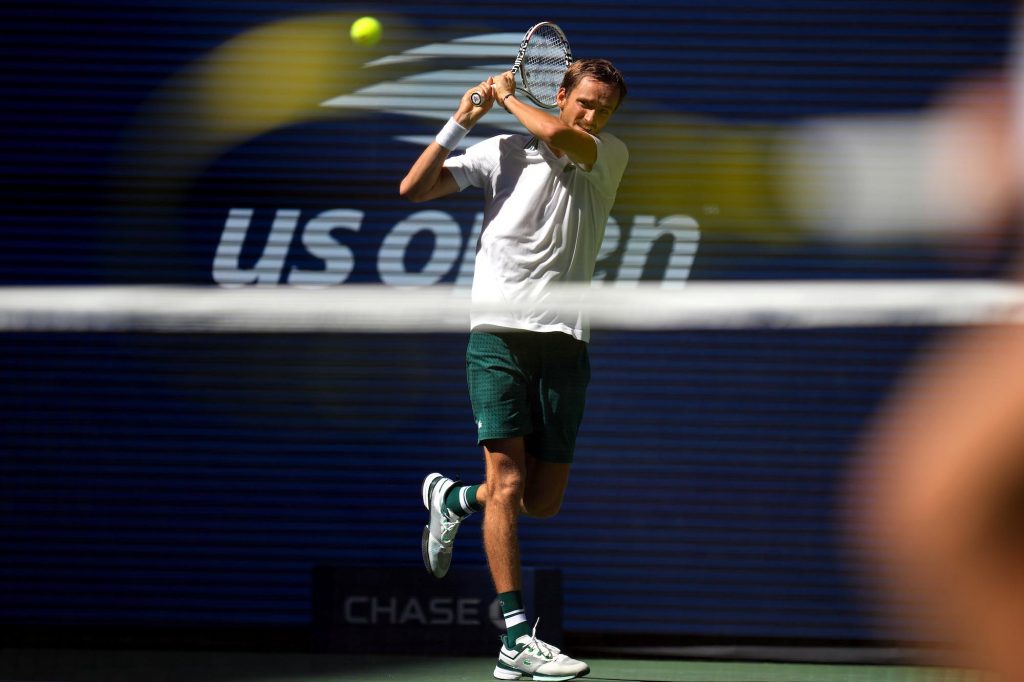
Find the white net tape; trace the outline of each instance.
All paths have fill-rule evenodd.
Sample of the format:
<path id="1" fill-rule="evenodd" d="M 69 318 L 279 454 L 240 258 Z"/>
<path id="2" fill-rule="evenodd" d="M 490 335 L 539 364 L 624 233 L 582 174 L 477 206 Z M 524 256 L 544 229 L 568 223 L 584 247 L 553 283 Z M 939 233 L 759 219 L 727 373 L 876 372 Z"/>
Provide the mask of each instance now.
<path id="1" fill-rule="evenodd" d="M 267 287 L 239 288 L 159 286 L 61 286 L 0 288 L 0 332 L 116 331 L 213 333 L 222 332 L 276 333 L 303 332 L 466 332 L 471 306 L 466 289 L 440 286 L 410 289 L 371 285 L 348 285 L 330 288 Z M 995 280 L 950 281 L 762 282 L 692 282 L 682 289 L 663 289 L 659 286 L 558 288 L 544 303 L 551 310 L 586 310 L 594 328 L 650 330 L 697 328 L 783 328 L 963 325 L 1024 321 L 1024 286 Z M 519 306 L 488 306 L 487 310 L 519 310 Z"/>

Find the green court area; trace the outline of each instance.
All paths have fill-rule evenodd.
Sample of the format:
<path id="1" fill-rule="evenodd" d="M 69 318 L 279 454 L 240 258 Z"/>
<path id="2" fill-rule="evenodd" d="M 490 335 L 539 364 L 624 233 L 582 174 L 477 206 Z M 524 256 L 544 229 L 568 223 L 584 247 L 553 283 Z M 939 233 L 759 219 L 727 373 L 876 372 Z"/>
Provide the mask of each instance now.
<path id="1" fill-rule="evenodd" d="M 330 682 L 342 681 L 379 682 L 486 682 L 492 680 L 493 658 L 356 657 L 313 654 L 154 651 L 0 650 L 0 679 L 7 681 L 36 682 Z M 984 676 L 968 671 L 913 666 L 738 662 L 601 658 L 588 660 L 592 671 L 585 679 L 591 682 L 982 682 Z"/>

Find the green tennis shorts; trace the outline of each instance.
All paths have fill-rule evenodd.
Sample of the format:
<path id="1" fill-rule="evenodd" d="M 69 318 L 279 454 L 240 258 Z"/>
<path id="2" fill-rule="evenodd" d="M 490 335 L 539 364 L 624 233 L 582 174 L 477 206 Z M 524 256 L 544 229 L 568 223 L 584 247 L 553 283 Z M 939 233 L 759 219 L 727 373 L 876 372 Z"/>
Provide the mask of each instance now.
<path id="1" fill-rule="evenodd" d="M 470 334 L 466 356 L 468 386 L 480 445 L 487 440 L 523 436 L 527 453 L 542 460 L 559 463 L 572 463 L 577 435 L 584 411 L 586 389 L 591 377 L 587 344 L 561 332 L 501 331 L 474 331 Z"/>

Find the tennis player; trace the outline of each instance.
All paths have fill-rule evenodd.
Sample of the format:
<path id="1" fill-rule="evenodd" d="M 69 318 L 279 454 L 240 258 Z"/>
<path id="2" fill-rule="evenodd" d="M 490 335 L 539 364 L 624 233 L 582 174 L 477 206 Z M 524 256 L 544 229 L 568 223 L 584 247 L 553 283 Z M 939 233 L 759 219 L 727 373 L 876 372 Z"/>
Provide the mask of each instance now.
<path id="1" fill-rule="evenodd" d="M 590 374 L 587 346 L 590 330 L 583 314 L 544 310 L 545 295 L 562 282 L 590 282 L 606 225 L 629 156 L 625 144 L 603 130 L 627 94 L 622 74 L 607 60 L 587 59 L 574 62 L 567 71 L 557 95 L 558 115 L 553 115 L 519 101 L 512 71 L 494 76 L 465 92 L 453 117 L 411 167 L 401 184 L 401 196 L 416 202 L 442 197 L 472 186 L 484 189 L 484 225 L 475 262 L 472 299 L 475 303 L 511 303 L 523 305 L 522 313 L 473 312 L 467 352 L 467 376 L 471 402 L 485 459 L 486 481 L 477 485 L 462 485 L 436 472 L 425 478 L 421 493 L 430 518 L 423 534 L 423 558 L 428 571 L 439 578 L 447 574 L 458 526 L 467 515 L 486 508 L 483 523 L 484 548 L 507 627 L 494 675 L 498 679 L 568 680 L 589 673 L 589 667 L 539 639 L 523 608 L 517 517 L 520 513 L 543 518 L 557 514 L 566 489 Z M 449 156 L 469 130 L 497 103 L 516 117 L 528 133 L 498 135 L 469 147 L 463 155 Z M 480 107 L 471 102 L 474 91 L 484 96 Z"/>

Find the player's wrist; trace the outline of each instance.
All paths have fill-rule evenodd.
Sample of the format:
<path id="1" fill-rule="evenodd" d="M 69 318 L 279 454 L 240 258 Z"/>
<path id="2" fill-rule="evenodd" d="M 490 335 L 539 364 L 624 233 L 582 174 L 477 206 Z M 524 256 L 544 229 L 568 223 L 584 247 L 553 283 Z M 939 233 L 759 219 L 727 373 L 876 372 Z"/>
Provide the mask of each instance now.
<path id="1" fill-rule="evenodd" d="M 480 118 L 478 112 L 473 109 L 465 110 L 460 108 L 452 115 L 450 120 L 454 120 L 456 124 L 467 130 L 471 129 Z"/>
<path id="2" fill-rule="evenodd" d="M 514 100 L 515 98 L 515 92 L 509 92 L 502 96 L 501 96 L 499 100 L 501 104 L 501 106 L 507 110 L 508 106 L 508 101 L 510 98 Z"/>
<path id="3" fill-rule="evenodd" d="M 463 138 L 467 135 L 469 131 L 468 127 L 460 124 L 454 116 L 448 120 L 443 128 L 436 135 L 435 140 L 440 146 L 450 151 L 456 149 Z"/>

